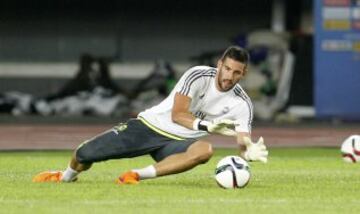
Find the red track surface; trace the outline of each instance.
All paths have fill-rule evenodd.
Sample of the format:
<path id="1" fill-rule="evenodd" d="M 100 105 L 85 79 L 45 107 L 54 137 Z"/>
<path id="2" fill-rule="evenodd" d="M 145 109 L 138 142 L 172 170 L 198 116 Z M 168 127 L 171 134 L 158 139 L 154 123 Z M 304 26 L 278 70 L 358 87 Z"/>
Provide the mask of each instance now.
<path id="1" fill-rule="evenodd" d="M 74 149 L 82 142 L 112 127 L 112 125 L 57 125 L 10 125 L 0 124 L 0 150 L 33 150 L 40 149 L 44 150 L 61 149 Z M 294 127 L 283 128 L 277 127 L 261 127 L 253 129 L 253 140 L 257 139 L 259 136 L 263 136 L 268 147 L 294 146 L 298 147 L 305 146 L 321 146 L 328 147 L 339 146 L 344 139 L 350 135 L 355 134 L 360 134 L 360 127 L 339 128 L 333 127 L 312 127 L 307 128 L 303 127 L 298 128 Z M 213 136 L 208 138 L 213 142 L 215 147 L 236 147 L 234 139 L 220 136 Z"/>

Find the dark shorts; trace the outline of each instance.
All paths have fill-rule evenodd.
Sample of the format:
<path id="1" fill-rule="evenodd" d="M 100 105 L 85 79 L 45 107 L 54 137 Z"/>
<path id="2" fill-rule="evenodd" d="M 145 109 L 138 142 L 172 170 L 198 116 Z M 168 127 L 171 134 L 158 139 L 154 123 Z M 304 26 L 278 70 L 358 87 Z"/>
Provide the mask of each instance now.
<path id="1" fill-rule="evenodd" d="M 196 139 L 192 139 L 176 140 L 160 134 L 151 129 L 141 121 L 137 119 L 133 119 L 125 123 L 121 123 L 113 128 L 87 141 L 78 147 L 76 154 L 77 161 L 81 163 L 90 163 L 108 160 L 110 159 L 129 158 L 135 157 L 147 154 L 150 154 L 155 161 L 160 161 L 173 154 L 185 152 L 190 145 L 197 141 Z"/>

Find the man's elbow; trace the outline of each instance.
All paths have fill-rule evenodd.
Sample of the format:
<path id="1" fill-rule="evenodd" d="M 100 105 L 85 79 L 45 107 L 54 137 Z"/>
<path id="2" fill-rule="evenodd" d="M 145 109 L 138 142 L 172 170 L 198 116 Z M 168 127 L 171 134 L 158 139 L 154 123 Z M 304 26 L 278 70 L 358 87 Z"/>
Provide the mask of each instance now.
<path id="1" fill-rule="evenodd" d="M 177 123 L 179 122 L 180 118 L 180 117 L 179 113 L 173 112 L 172 112 L 171 116 L 172 122 Z"/>

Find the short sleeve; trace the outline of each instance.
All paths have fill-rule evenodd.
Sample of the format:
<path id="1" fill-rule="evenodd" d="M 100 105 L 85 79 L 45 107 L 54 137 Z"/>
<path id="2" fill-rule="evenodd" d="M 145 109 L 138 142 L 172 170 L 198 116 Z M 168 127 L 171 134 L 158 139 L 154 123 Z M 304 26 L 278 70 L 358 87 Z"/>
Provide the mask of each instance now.
<path id="1" fill-rule="evenodd" d="M 180 93 L 181 94 L 192 98 L 193 97 L 201 90 L 203 84 L 202 77 L 208 73 L 208 67 L 207 69 L 201 66 L 197 66 L 192 68 L 185 72 L 185 74 L 180 78 L 179 83 L 179 87 L 177 87 L 176 92 Z"/>
<path id="2" fill-rule="evenodd" d="M 251 133 L 253 116 L 253 111 L 251 101 L 248 101 L 238 109 L 239 111 L 237 114 L 235 122 L 235 131 L 240 132 L 244 132 Z"/>

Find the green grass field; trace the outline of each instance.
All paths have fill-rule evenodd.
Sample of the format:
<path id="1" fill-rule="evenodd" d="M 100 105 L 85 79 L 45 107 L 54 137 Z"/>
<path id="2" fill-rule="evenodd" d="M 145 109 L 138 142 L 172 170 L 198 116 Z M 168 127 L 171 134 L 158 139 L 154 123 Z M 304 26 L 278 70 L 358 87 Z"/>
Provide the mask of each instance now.
<path id="1" fill-rule="evenodd" d="M 347 164 L 342 161 L 338 149 L 332 148 L 272 148 L 270 152 L 269 164 L 251 163 L 252 178 L 249 185 L 245 189 L 227 190 L 219 188 L 213 178 L 214 167 L 221 157 L 234 154 L 235 150 L 218 149 L 211 161 L 188 172 L 156 179 L 143 181 L 140 185 L 130 186 L 118 186 L 113 182 L 119 173 L 134 167 L 143 167 L 153 162 L 149 157 L 143 157 L 134 159 L 116 160 L 95 164 L 91 170 L 82 174 L 78 182 L 73 183 L 47 184 L 32 183 L 31 179 L 33 175 L 45 170 L 64 169 L 71 154 L 71 151 L 55 152 L 0 152 L 0 213 L 142 213 L 268 213 L 360 213 L 360 164 Z"/>

